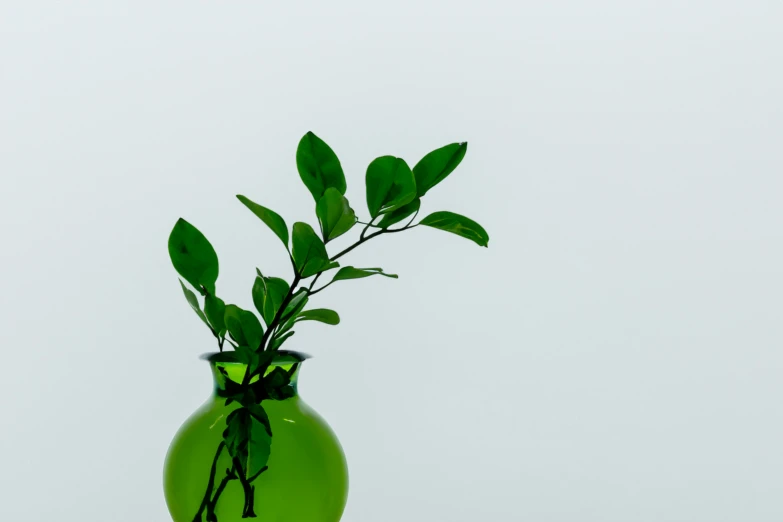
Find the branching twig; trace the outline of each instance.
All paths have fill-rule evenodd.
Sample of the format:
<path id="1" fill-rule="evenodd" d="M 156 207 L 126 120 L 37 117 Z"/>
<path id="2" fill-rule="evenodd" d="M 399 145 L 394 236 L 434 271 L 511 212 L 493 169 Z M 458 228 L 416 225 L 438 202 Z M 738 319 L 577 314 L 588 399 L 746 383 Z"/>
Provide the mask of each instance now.
<path id="1" fill-rule="evenodd" d="M 420 208 L 417 208 L 411 219 L 408 223 L 402 230 L 408 229 L 409 228 L 413 228 L 411 225 L 412 223 L 416 218 L 419 212 Z"/>
<path id="2" fill-rule="evenodd" d="M 316 294 L 320 292 L 332 284 L 335 281 L 330 281 L 330 282 L 318 289 L 313 291 L 310 291 L 309 294 L 311 296 Z"/>
<path id="3" fill-rule="evenodd" d="M 236 479 L 236 475 L 233 469 L 227 469 L 226 475 L 222 480 L 213 497 L 209 502 L 207 508 L 207 522 L 217 521 L 217 518 L 214 512 L 218 501 L 229 481 Z"/>
<path id="4" fill-rule="evenodd" d="M 368 236 L 364 236 L 364 234 L 371 225 L 371 222 L 367 224 L 360 236 L 360 240 L 355 243 L 329 259 L 334 261 L 351 251 L 363 243 L 368 241 L 373 238 L 386 233 L 393 233 L 400 232 L 414 228 L 419 225 L 411 225 L 418 213 L 418 209 L 407 225 L 399 229 L 382 229 Z M 313 290 L 316 281 L 323 272 L 319 272 L 307 290 L 309 295 L 314 295 L 320 292 L 332 284 L 334 281 L 328 283 L 317 290 Z"/>
<path id="5" fill-rule="evenodd" d="M 367 223 L 365 227 L 360 234 L 360 240 L 364 239 L 366 233 L 369 228 L 373 226 L 372 224 L 375 219 L 376 218 L 372 218 L 369 223 Z"/>
<path id="6" fill-rule="evenodd" d="M 312 290 L 312 289 L 316 283 L 320 276 L 323 272 L 320 272 L 316 274 L 308 288 L 308 292 L 309 294 Z"/>
<path id="7" fill-rule="evenodd" d="M 262 468 L 255 474 L 250 478 L 248 480 L 249 484 L 255 481 L 261 474 L 268 470 L 268 466 L 265 466 Z"/>
<path id="8" fill-rule="evenodd" d="M 201 522 L 201 516 L 204 510 L 208 506 L 214 485 L 214 481 L 216 473 L 217 463 L 222 452 L 226 445 L 224 441 L 221 441 L 218 448 L 212 464 L 205 496 L 195 517 L 194 518 L 194 522 Z"/>
<path id="9" fill-rule="evenodd" d="M 238 458 L 233 458 L 236 474 L 241 484 L 242 485 L 245 497 L 245 505 L 242 517 L 245 518 L 251 518 L 256 516 L 254 512 L 254 502 L 253 490 L 249 482 L 245 476 Z"/>

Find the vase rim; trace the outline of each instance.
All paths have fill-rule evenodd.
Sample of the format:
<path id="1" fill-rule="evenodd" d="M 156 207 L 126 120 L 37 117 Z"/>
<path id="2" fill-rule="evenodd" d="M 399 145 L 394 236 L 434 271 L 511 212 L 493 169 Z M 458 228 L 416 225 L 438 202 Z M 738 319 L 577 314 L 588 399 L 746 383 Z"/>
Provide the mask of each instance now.
<path id="1" fill-rule="evenodd" d="M 271 364 L 276 365 L 282 365 L 300 363 L 312 357 L 308 354 L 295 351 L 283 350 L 279 350 Z M 245 364 L 237 359 L 235 351 L 230 350 L 219 352 L 208 352 L 201 355 L 200 359 L 213 363 L 218 362 L 222 363 Z"/>

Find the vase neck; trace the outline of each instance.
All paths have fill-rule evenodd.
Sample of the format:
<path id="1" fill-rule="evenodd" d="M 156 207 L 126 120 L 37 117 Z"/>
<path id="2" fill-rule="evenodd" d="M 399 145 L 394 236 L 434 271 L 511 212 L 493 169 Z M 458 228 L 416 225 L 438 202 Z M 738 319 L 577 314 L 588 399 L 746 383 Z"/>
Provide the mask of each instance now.
<path id="1" fill-rule="evenodd" d="M 230 384 L 228 380 L 237 385 L 241 384 L 247 372 L 247 364 L 236 362 L 210 361 L 210 367 L 213 379 L 213 395 L 216 397 L 222 396 Z M 290 374 L 290 383 L 288 386 L 294 391 L 294 396 L 298 395 L 298 379 L 302 362 L 294 362 L 286 361 L 284 362 L 274 362 L 270 364 L 265 374 L 266 376 L 276 368 L 281 368 Z M 259 380 L 260 376 L 256 375 L 250 380 L 249 384 L 255 383 Z"/>

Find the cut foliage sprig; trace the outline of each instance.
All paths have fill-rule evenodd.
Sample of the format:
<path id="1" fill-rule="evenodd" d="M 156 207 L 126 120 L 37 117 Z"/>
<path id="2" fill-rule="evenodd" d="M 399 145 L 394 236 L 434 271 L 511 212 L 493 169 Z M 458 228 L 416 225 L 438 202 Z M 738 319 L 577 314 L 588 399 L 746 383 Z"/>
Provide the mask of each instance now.
<path id="1" fill-rule="evenodd" d="M 291 385 L 298 363 L 287 370 L 272 364 L 284 343 L 295 334 L 294 327 L 300 322 L 315 321 L 330 325 L 340 324 L 338 312 L 324 308 L 307 308 L 310 297 L 322 292 L 337 282 L 374 276 L 399 277 L 380 268 L 362 268 L 340 264 L 344 256 L 374 238 L 423 226 L 450 232 L 486 247 L 490 238 L 483 227 L 468 217 L 446 211 L 433 212 L 415 224 L 424 196 L 453 172 L 465 157 L 467 143 L 453 143 L 429 152 L 411 169 L 401 157 L 383 156 L 371 161 L 365 173 L 366 201 L 369 219 L 361 222 L 345 196 L 347 182 L 339 159 L 331 148 L 311 131 L 300 140 L 296 153 L 296 164 L 299 175 L 314 200 L 318 232 L 305 222 L 295 222 L 290 230 L 284 218 L 274 211 L 242 195 L 237 195 L 238 200 L 269 228 L 282 243 L 291 262 L 293 273 L 290 283 L 283 278 L 264 275 L 258 268 L 251 292 L 256 313 L 226 302 L 217 295 L 218 257 L 212 245 L 198 229 L 180 217 L 169 236 L 168 249 L 172 263 L 181 277 L 180 284 L 188 303 L 217 340 L 219 351 L 223 353 L 226 341 L 233 349 L 235 361 L 248 365 L 241 383 L 234 383 L 225 374 L 226 388 L 222 393 L 227 405 L 236 402 L 240 406 L 228 416 L 223 441 L 217 451 L 215 463 L 224 449 L 229 452 L 232 465 L 214 493 L 214 468 L 197 520 L 203 511 L 214 517 L 215 504 L 229 480 L 239 480 L 246 495 L 243 516 L 253 516 L 253 481 L 266 470 L 271 448 L 272 428 L 262 404 L 264 400 L 284 400 L 293 396 Z M 364 225 L 355 242 L 330 257 L 326 247 L 331 241 L 353 230 L 356 225 Z M 330 280 L 316 288 L 317 281 L 328 272 L 332 273 Z"/>

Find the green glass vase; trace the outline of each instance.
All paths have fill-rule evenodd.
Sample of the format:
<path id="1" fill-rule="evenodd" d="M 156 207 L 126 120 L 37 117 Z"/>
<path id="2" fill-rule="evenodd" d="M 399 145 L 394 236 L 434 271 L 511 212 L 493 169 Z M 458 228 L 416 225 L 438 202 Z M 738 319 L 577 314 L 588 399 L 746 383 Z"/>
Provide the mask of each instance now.
<path id="1" fill-rule="evenodd" d="M 228 418 L 240 405 L 225 399 L 225 388 L 242 382 L 247 368 L 245 364 L 233 360 L 224 353 L 205 356 L 212 370 L 214 390 L 211 396 L 180 428 L 170 445 L 164 467 L 164 493 L 173 522 L 238 522 L 247 518 L 256 518 L 261 522 L 339 522 L 347 500 L 348 477 L 346 460 L 338 439 L 325 421 L 298 396 L 297 387 L 302 358 L 292 359 L 289 351 L 275 358 L 266 374 L 278 367 L 291 373 L 289 398 L 281 400 L 264 400 L 262 406 L 268 416 L 272 432 L 271 449 L 266 466 L 250 484 L 238 478 L 224 438 Z M 264 433 L 253 432 L 247 446 L 253 449 L 256 435 L 263 437 Z M 248 496 L 253 499 L 248 513 Z"/>

